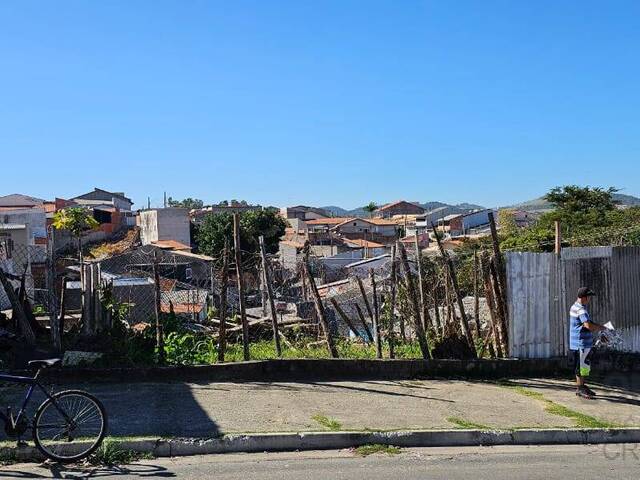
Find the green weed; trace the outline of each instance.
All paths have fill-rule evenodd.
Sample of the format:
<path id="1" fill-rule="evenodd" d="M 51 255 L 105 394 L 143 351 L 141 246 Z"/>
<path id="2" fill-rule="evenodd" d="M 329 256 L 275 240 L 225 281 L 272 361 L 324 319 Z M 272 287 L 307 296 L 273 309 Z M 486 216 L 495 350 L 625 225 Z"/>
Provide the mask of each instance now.
<path id="1" fill-rule="evenodd" d="M 396 455 L 401 453 L 401 449 L 398 447 L 386 445 L 378 444 L 373 444 L 369 445 L 365 445 L 358 447 L 354 449 L 354 454 L 364 457 L 374 454 L 379 454 Z"/>
<path id="2" fill-rule="evenodd" d="M 338 431 L 342 428 L 342 424 L 336 420 L 320 414 L 316 414 L 311 418 L 316 422 L 326 428 L 332 431 Z"/>
<path id="3" fill-rule="evenodd" d="M 88 460 L 89 463 L 93 465 L 104 465 L 109 466 L 129 464 L 142 459 L 148 459 L 153 458 L 151 454 L 147 453 L 132 451 L 134 450 L 123 449 L 120 442 L 110 439 L 106 439 L 96 451 Z"/>
<path id="4" fill-rule="evenodd" d="M 621 427 L 621 425 L 596 418 L 592 416 L 578 412 L 556 402 L 546 399 L 542 393 L 527 389 L 513 382 L 507 381 L 501 381 L 497 383 L 504 387 L 512 390 L 517 393 L 534 399 L 543 402 L 545 411 L 550 414 L 572 419 L 576 427 L 587 428 L 603 428 L 605 429 Z"/>
<path id="5" fill-rule="evenodd" d="M 464 419 L 460 417 L 447 417 L 447 421 L 457 426 L 457 428 L 463 429 L 484 430 L 482 431 L 492 430 L 489 426 L 482 424 L 472 422 Z"/>

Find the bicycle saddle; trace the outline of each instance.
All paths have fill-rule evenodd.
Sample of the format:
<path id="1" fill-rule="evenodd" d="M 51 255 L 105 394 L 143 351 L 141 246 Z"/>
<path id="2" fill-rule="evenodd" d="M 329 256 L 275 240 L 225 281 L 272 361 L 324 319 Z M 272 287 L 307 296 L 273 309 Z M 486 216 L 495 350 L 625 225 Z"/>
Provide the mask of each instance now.
<path id="1" fill-rule="evenodd" d="M 52 359 L 34 360 L 28 362 L 28 365 L 32 367 L 43 368 L 52 367 L 57 365 L 61 362 L 61 358 L 56 358 Z"/>

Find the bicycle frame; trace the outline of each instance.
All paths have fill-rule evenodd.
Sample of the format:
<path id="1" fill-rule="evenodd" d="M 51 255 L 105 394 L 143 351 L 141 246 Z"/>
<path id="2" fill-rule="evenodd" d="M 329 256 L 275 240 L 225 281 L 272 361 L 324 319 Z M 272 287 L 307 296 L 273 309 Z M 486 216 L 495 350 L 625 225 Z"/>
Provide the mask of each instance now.
<path id="1" fill-rule="evenodd" d="M 53 403 L 65 418 L 68 418 L 65 412 L 64 412 L 59 408 L 55 399 L 44 387 L 37 379 L 40 373 L 39 369 L 34 377 L 14 376 L 15 375 L 0 374 L 0 382 L 6 382 L 27 385 L 29 386 L 28 390 L 18 414 L 13 418 L 13 422 L 18 423 L 19 421 L 25 413 L 35 388 L 37 387 L 44 393 L 47 398 L 51 399 Z M 0 419 L 3 420 L 5 424 L 12 420 L 0 409 Z"/>

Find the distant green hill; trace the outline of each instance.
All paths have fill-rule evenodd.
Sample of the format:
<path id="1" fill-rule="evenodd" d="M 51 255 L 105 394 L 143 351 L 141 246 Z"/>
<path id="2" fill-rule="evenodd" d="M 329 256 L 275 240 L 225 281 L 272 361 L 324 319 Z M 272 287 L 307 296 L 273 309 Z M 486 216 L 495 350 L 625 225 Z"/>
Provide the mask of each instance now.
<path id="1" fill-rule="evenodd" d="M 324 206 L 319 207 L 332 213 L 333 216 L 340 217 L 368 217 L 369 213 L 365 211 L 362 207 L 350 210 L 348 210 L 338 206 Z M 469 211 L 479 209 L 484 209 L 485 207 L 479 205 L 468 203 L 462 203 L 454 205 L 436 201 L 428 202 L 419 204 L 428 211 L 430 211 L 442 207 L 457 207 L 463 211 L 467 210 Z M 385 203 L 376 203 L 380 206 L 385 205 Z"/>
<path id="2" fill-rule="evenodd" d="M 514 205 L 508 208 L 516 208 L 531 211 L 543 211 L 552 210 L 553 206 L 543 198 L 541 197 L 524 202 Z M 640 205 L 640 198 L 630 195 L 616 193 L 612 195 L 613 199 L 621 205 L 630 206 L 636 206 Z"/>

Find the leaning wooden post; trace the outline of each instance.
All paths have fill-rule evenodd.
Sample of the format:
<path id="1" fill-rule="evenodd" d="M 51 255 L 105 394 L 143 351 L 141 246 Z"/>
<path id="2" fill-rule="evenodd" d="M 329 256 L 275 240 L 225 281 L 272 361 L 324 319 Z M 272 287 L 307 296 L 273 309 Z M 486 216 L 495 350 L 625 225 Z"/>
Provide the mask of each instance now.
<path id="1" fill-rule="evenodd" d="M 460 323 L 462 331 L 468 342 L 473 357 L 477 357 L 477 354 L 470 330 L 458 284 L 455 269 L 452 260 L 444 249 L 439 235 L 436 233 L 436 239 L 441 255 L 447 263 L 448 268 L 448 272 L 453 290 L 456 297 L 460 315 Z M 435 227 L 432 222 L 432 226 L 435 232 Z"/>
<path id="2" fill-rule="evenodd" d="M 484 284 L 485 296 L 491 320 L 491 330 L 493 334 L 494 346 L 497 356 L 502 357 L 501 341 L 497 326 L 498 322 L 498 315 L 496 312 L 496 303 L 494 297 L 492 284 L 489 271 L 488 260 L 484 254 L 481 259 L 481 270 Z"/>
<path id="3" fill-rule="evenodd" d="M 562 247 L 561 246 L 562 243 L 561 226 L 560 222 L 556 220 L 554 223 L 555 231 L 555 244 L 554 253 L 558 256 L 560 256 Z"/>
<path id="4" fill-rule="evenodd" d="M 419 243 L 419 237 L 417 231 L 414 238 L 416 253 L 416 258 L 418 278 L 418 285 L 420 296 L 420 303 L 423 327 L 426 331 L 432 322 L 429 314 L 429 310 L 425 290 L 422 266 L 422 254 Z"/>
<path id="5" fill-rule="evenodd" d="M 367 340 L 359 330 L 357 330 L 354 324 L 335 299 L 336 298 L 330 298 L 331 303 L 338 314 L 347 325 L 350 330 L 354 332 L 355 335 L 361 338 L 366 342 Z"/>
<path id="6" fill-rule="evenodd" d="M 477 248 L 474 249 L 473 268 L 473 278 L 474 300 L 474 308 L 475 330 L 476 338 L 480 338 L 480 330 L 479 307 L 479 296 L 478 273 L 478 268 L 479 264 Z"/>
<path id="7" fill-rule="evenodd" d="M 380 323 L 379 310 L 377 294 L 377 288 L 375 278 L 375 273 L 372 267 L 370 270 L 370 278 L 372 287 L 373 303 L 374 322 L 373 322 L 375 334 L 375 338 L 376 352 L 377 358 L 382 359 L 382 345 Z"/>
<path id="8" fill-rule="evenodd" d="M 504 308 L 504 303 L 498 300 L 496 302 L 498 317 L 498 329 L 500 336 L 502 350 L 507 356 L 508 349 L 508 345 L 506 321 L 506 312 Z M 494 296 L 496 299 L 500 299 L 504 296 L 501 290 L 501 286 L 498 280 L 498 275 L 496 271 L 496 266 L 494 262 L 495 257 L 489 261 L 489 270 L 494 291 Z"/>
<path id="9" fill-rule="evenodd" d="M 500 295 L 496 299 L 496 301 L 501 303 L 504 314 L 503 320 L 505 325 L 508 325 L 508 320 L 507 301 L 506 297 L 507 291 L 506 270 L 500 248 L 495 219 L 492 211 L 488 215 L 490 226 L 495 266 L 497 273 L 500 286 Z"/>
<path id="10" fill-rule="evenodd" d="M 429 347 L 425 332 L 422 325 L 419 302 L 413 277 L 408 261 L 406 250 L 401 242 L 397 242 L 398 247 L 400 254 L 401 262 L 406 278 L 408 294 L 413 308 L 414 330 L 419 343 L 423 358 L 427 359 L 431 358 Z"/>
<path id="11" fill-rule="evenodd" d="M 309 265 L 305 263 L 303 264 L 305 272 L 313 297 L 319 321 L 324 332 L 329 352 L 333 359 L 339 357 L 326 316 L 323 304 L 316 286 L 315 281 L 310 272 Z"/>
<path id="12" fill-rule="evenodd" d="M 375 330 L 373 310 L 372 309 L 367 296 L 363 283 L 359 276 L 355 276 L 356 280 L 360 290 L 363 300 L 366 309 L 371 323 Z"/>
<path id="13" fill-rule="evenodd" d="M 36 341 L 35 333 L 28 321 L 28 319 L 20 302 L 13 288 L 13 286 L 6 276 L 4 271 L 0 267 L 0 281 L 13 310 L 13 316 L 16 317 L 18 326 L 28 345 L 34 345 Z"/>
<path id="14" fill-rule="evenodd" d="M 389 322 L 388 331 L 389 355 L 390 359 L 395 357 L 395 313 L 397 281 L 396 256 L 396 246 L 394 243 L 391 248 L 391 256 L 390 301 Z M 404 338 L 404 321 L 401 317 L 401 334 Z"/>
<path id="15" fill-rule="evenodd" d="M 444 325 L 440 315 L 439 304 L 439 283 L 441 282 L 436 282 L 435 278 L 432 279 L 433 284 L 432 293 L 432 301 L 434 308 L 434 312 L 435 322 L 438 328 L 439 332 L 444 336 Z"/>
<path id="16" fill-rule="evenodd" d="M 62 351 L 62 345 L 64 336 L 64 332 L 66 309 L 66 301 L 67 297 L 66 292 L 68 279 L 65 275 L 62 279 L 61 283 L 60 302 L 56 328 L 55 340 L 54 345 L 57 351 Z"/>
<path id="17" fill-rule="evenodd" d="M 274 342 L 276 353 L 278 357 L 282 356 L 278 326 L 277 311 L 276 311 L 270 272 L 269 266 L 267 260 L 266 251 L 264 243 L 264 238 L 261 234 L 259 237 L 259 242 L 262 260 L 263 279 L 265 284 L 271 313 L 273 334 L 274 336 Z"/>
<path id="18" fill-rule="evenodd" d="M 373 342 L 374 340 L 373 335 L 367 323 L 366 322 L 365 318 L 360 306 L 357 302 L 353 304 L 355 308 L 359 318 L 364 328 L 366 334 L 369 340 L 369 342 Z"/>
<path id="19" fill-rule="evenodd" d="M 225 358 L 226 342 L 226 327 L 227 305 L 228 277 L 229 261 L 229 248 L 228 241 L 226 238 L 223 253 L 223 262 L 221 274 L 220 310 L 219 317 L 220 322 L 218 344 L 218 362 L 224 362 Z"/>
<path id="20" fill-rule="evenodd" d="M 248 324 L 246 316 L 244 279 L 243 278 L 242 266 L 241 249 L 240 235 L 239 214 L 235 213 L 233 214 L 234 248 L 237 280 L 239 299 L 239 307 L 241 319 L 243 342 L 243 357 L 246 362 L 250 359 L 249 344 L 249 337 Z"/>
<path id="21" fill-rule="evenodd" d="M 163 328 L 161 322 L 161 292 L 160 279 L 158 265 L 157 251 L 154 249 L 153 260 L 154 288 L 155 294 L 155 315 L 156 337 L 156 347 L 158 354 L 158 362 L 163 365 L 165 358 L 163 332 Z"/>

